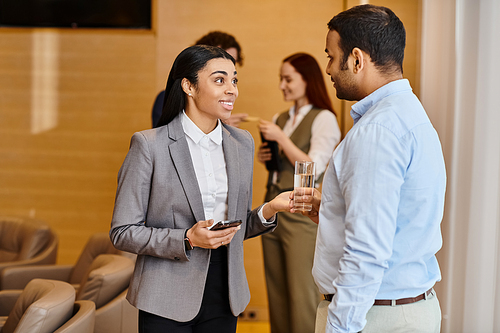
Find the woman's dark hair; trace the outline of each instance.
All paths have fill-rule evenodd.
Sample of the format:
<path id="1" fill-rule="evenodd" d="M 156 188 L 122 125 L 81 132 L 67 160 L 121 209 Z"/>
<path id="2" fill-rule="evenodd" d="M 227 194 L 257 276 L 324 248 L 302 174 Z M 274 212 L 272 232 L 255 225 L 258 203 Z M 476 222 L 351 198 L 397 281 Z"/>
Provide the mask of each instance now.
<path id="1" fill-rule="evenodd" d="M 219 31 L 213 31 L 203 36 L 198 40 L 196 41 L 195 45 L 205 45 L 216 46 L 220 47 L 225 50 L 229 49 L 234 47 L 237 51 L 237 58 L 238 58 L 236 62 L 239 66 L 243 66 L 243 56 L 240 44 L 236 41 L 235 37 L 227 33 Z"/>
<path id="2" fill-rule="evenodd" d="M 330 110 L 335 114 L 331 101 L 326 89 L 325 81 L 320 68 L 315 58 L 308 54 L 304 53 L 296 53 L 284 59 L 282 63 L 290 63 L 301 76 L 306 83 L 306 95 L 309 101 L 309 103 L 318 108 Z"/>
<path id="3" fill-rule="evenodd" d="M 168 77 L 166 86 L 162 114 L 158 122 L 155 127 L 159 127 L 169 123 L 179 114 L 184 110 L 186 95 L 181 86 L 181 82 L 185 78 L 196 87 L 198 83 L 198 74 L 207 64 L 211 59 L 221 58 L 230 60 L 235 64 L 235 59 L 223 49 L 215 46 L 200 45 L 196 45 L 184 49 L 175 59 Z"/>
<path id="4" fill-rule="evenodd" d="M 396 71 L 403 72 L 403 62 L 406 39 L 406 32 L 403 24 L 393 11 L 385 7 L 370 5 L 359 5 L 340 13 L 332 18 L 328 24 L 329 29 L 337 31 L 340 37 L 339 46 L 343 52 L 343 56 L 341 68 L 345 68 L 347 60 L 353 49 L 356 47 L 367 53 L 376 67 L 384 73 L 392 73 Z"/>

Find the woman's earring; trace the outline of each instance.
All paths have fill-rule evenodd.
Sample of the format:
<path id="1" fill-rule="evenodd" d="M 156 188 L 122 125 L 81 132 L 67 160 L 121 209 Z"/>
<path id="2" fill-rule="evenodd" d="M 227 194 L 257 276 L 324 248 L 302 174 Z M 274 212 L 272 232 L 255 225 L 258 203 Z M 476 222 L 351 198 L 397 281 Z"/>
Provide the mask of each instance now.
<path id="1" fill-rule="evenodd" d="M 192 96 L 192 94 L 190 93 L 188 93 L 188 96 Z"/>

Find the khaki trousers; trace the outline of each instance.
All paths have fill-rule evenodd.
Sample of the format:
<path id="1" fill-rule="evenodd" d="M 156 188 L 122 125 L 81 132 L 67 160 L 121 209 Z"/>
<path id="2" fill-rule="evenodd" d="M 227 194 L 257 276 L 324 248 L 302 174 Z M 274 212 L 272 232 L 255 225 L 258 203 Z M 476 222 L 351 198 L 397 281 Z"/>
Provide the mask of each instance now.
<path id="1" fill-rule="evenodd" d="M 433 290 L 426 300 L 422 300 L 414 303 L 395 306 L 373 306 L 368 312 L 366 317 L 367 323 L 361 333 L 385 333 L 389 332 L 394 333 L 439 333 L 441 324 L 441 312 L 439 302 L 434 290 Z M 323 300 L 318 306 L 316 318 L 316 324 L 315 333 L 325 333 L 328 313 L 329 301 Z"/>
<path id="2" fill-rule="evenodd" d="M 278 225 L 275 231 L 262 236 L 265 271 L 269 305 L 271 330 L 272 333 L 310 333 L 314 332 L 316 309 L 321 299 L 319 291 L 312 277 L 312 269 L 317 227 L 309 218 L 299 214 L 278 213 Z"/>

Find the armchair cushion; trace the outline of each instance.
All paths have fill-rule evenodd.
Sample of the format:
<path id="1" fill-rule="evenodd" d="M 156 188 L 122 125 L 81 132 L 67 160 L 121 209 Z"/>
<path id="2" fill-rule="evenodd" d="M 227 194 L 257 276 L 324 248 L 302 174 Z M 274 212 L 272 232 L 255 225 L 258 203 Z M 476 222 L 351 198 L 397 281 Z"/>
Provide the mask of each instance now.
<path id="1" fill-rule="evenodd" d="M 36 222 L 35 220 L 18 218 L 16 217 L 0 217 L 0 261 L 3 262 L 15 261 L 28 259 L 33 257 L 40 253 L 45 247 L 49 241 L 50 233 L 50 228 L 45 224 Z"/>
<path id="2" fill-rule="evenodd" d="M 33 219 L 16 217 L 0 216 L 0 272 L 7 267 L 38 264 L 54 264 L 56 260 L 58 241 L 57 235 L 53 231 L 48 225 L 41 221 Z"/>
<path id="3" fill-rule="evenodd" d="M 0 318 L 4 318 L 3 319 L 4 322 L 7 318 L 11 310 L 13 309 L 16 302 L 22 292 L 22 290 L 10 290 L 8 291 L 2 291 L 0 294 Z M 4 325 L 0 325 L 1 328 Z"/>
<path id="4" fill-rule="evenodd" d="M 95 233 L 90 237 L 76 262 L 69 278 L 68 282 L 72 284 L 79 284 L 91 265 L 94 260 L 98 255 L 103 254 L 121 254 L 121 251 L 117 250 L 113 245 L 109 237 L 108 233 Z"/>
<path id="5" fill-rule="evenodd" d="M 128 287 L 134 266 L 133 261 L 126 257 L 120 255 L 102 254 L 97 257 L 93 262 L 88 272 L 81 281 L 76 300 L 90 300 L 95 303 L 97 309 L 107 303 Z"/>
<path id="6" fill-rule="evenodd" d="M 16 289 L 23 289 L 32 279 L 37 278 L 57 280 L 67 282 L 73 268 L 73 265 L 34 265 L 30 266 L 8 267 L 3 270 L 0 275 L 0 286 L 1 290 Z"/>
<path id="7" fill-rule="evenodd" d="M 95 328 L 94 333 L 137 333 L 138 325 L 138 309 L 131 305 L 126 298 L 128 288 L 108 303 L 97 310 L 96 309 Z"/>
<path id="8" fill-rule="evenodd" d="M 71 317 L 74 301 L 75 303 L 75 291 L 73 287 L 65 282 L 51 280 L 33 279 L 21 293 L 9 315 L 3 327 L 2 333 L 23 332 L 31 332 L 46 333 L 53 332 Z"/>
<path id="9" fill-rule="evenodd" d="M 82 300 L 75 302 L 73 312 L 73 316 L 62 326 L 53 333 L 94 333 L 95 319 L 95 304 L 91 301 Z"/>

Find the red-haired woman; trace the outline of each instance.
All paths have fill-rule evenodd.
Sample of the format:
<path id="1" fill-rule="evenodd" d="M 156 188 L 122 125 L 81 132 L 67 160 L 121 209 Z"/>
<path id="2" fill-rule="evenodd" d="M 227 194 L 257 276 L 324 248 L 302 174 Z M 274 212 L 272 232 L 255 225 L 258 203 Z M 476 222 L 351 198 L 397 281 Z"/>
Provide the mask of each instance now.
<path id="1" fill-rule="evenodd" d="M 324 171 L 334 149 L 340 140 L 341 134 L 326 88 L 322 72 L 316 60 L 310 55 L 303 53 L 296 53 L 284 59 L 281 67 L 280 78 L 280 86 L 285 100 L 295 103 L 290 109 L 274 116 L 273 122 L 261 120 L 259 126 L 262 135 L 266 140 L 277 141 L 279 148 L 280 169 L 270 171 L 267 186 L 266 200 L 274 197 L 279 193 L 293 189 L 293 178 L 295 161 L 300 160 L 314 161 L 316 165 L 316 186 L 320 185 Z M 320 299 L 319 294 L 311 273 L 313 263 L 317 226 L 306 216 L 284 212 L 278 214 L 278 226 L 274 232 L 262 236 L 266 279 L 269 303 L 271 328 L 271 332 L 314 332 L 315 316 L 317 305 Z M 264 142 L 258 150 L 258 160 L 263 163 L 271 160 L 271 148 Z"/>

